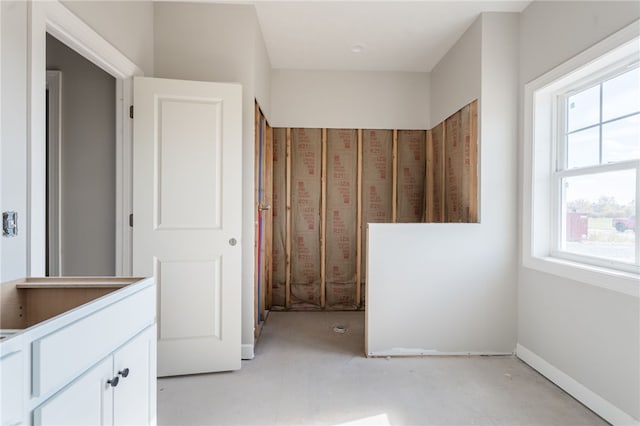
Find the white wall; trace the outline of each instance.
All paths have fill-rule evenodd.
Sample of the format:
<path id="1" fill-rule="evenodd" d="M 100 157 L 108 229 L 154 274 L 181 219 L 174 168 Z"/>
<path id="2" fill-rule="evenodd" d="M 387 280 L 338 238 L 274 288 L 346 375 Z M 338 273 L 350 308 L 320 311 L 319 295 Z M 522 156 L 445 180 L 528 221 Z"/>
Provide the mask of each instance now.
<path id="1" fill-rule="evenodd" d="M 436 67 L 432 75 L 432 117 L 438 120 L 453 113 L 462 106 L 449 99 L 456 99 L 461 102 L 480 97 L 480 224 L 376 224 L 369 227 L 369 251 L 367 303 L 367 350 L 369 354 L 388 355 L 435 353 L 512 353 L 516 343 L 516 214 L 517 106 L 518 14 L 483 14 Z"/>
<path id="2" fill-rule="evenodd" d="M 155 77 L 224 82 L 240 82 L 243 87 L 243 234 L 240 239 L 243 251 L 242 262 L 242 316 L 243 320 L 242 331 L 243 358 L 253 357 L 254 329 L 254 118 L 254 100 L 257 96 L 268 118 L 270 90 L 267 84 L 269 76 L 264 74 L 270 67 L 263 43 L 257 43 L 262 39 L 255 34 L 259 31 L 255 9 L 250 5 L 178 3 L 155 3 Z"/>
<path id="3" fill-rule="evenodd" d="M 62 71 L 61 97 L 62 101 L 62 138 L 60 142 L 61 156 L 61 224 L 62 263 L 61 276 L 109 276 L 115 274 L 115 141 L 116 137 L 115 120 L 115 79 L 111 76 L 51 36 L 47 36 L 47 68 Z"/>
<path id="4" fill-rule="evenodd" d="M 272 107 L 271 124 L 275 127 L 348 128 L 425 129 L 429 128 L 429 73 L 391 72 L 304 71 L 275 69 L 272 73 Z"/>
<path id="5" fill-rule="evenodd" d="M 28 18 L 27 12 L 28 2 L 24 1 L 9 2 L 2 0 L 1 51 L 2 119 L 1 140 L 2 164 L 1 175 L 2 189 L 0 207 L 2 211 L 15 210 L 19 215 L 19 236 L 15 238 L 2 238 L 2 265 L 0 278 L 2 282 L 26 276 L 28 272 L 27 235 L 28 190 L 27 105 L 28 94 L 27 90 Z M 153 51 L 152 46 L 153 32 L 150 24 L 153 18 L 151 11 L 151 3 L 105 1 L 107 2 L 70 2 L 66 4 L 70 8 L 111 43 L 124 53 L 146 72 L 152 73 Z"/>
<path id="6" fill-rule="evenodd" d="M 439 62 L 431 72 L 431 85 L 430 120 L 431 127 L 435 126 L 456 111 L 480 96 L 481 86 L 481 47 L 482 33 L 481 20 L 477 19 Z"/>
<path id="7" fill-rule="evenodd" d="M 525 268 L 519 261 L 518 313 L 518 343 L 536 355 L 545 363 L 558 370 L 613 406 L 612 413 L 617 409 L 640 420 L 640 303 L 638 298 Z M 520 49 L 520 87 L 565 61 L 640 17 L 640 5 L 636 2 L 587 2 L 534 2 L 521 14 Z M 524 198 L 531 195 L 523 192 Z M 520 138 L 522 148 L 523 134 Z"/>
<path id="8" fill-rule="evenodd" d="M 26 29 L 27 15 L 27 5 L 21 1 L 10 2 L 0 1 L 1 13 L 0 37 L 1 47 L 0 74 L 2 90 L 1 121 L 2 125 L 0 130 L 2 187 L 0 203 L 0 211 L 18 211 L 18 237 L 1 237 L 2 251 L 0 282 L 16 279 L 26 275 L 27 267 L 27 139 L 26 105 L 27 95 L 27 33 Z"/>
<path id="9" fill-rule="evenodd" d="M 153 76 L 153 69 L 153 2 L 144 0 L 130 1 L 70 1 L 64 0 L 63 4 L 77 16 L 142 69 L 145 75 Z"/>

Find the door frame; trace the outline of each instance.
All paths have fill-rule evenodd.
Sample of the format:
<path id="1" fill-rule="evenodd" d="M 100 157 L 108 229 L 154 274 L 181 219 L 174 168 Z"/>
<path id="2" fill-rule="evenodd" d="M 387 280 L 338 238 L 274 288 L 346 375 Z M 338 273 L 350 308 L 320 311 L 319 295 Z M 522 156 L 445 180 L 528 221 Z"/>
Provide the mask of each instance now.
<path id="1" fill-rule="evenodd" d="M 61 153 L 60 149 L 61 131 L 61 105 L 62 71 L 46 71 L 46 88 L 48 93 L 47 134 L 48 145 L 47 162 L 47 177 L 48 183 L 46 188 L 48 201 L 47 206 L 47 228 L 48 276 L 59 276 L 62 269 L 62 254 L 61 249 L 62 245 L 61 218 Z"/>
<path id="2" fill-rule="evenodd" d="M 116 188 L 115 227 L 116 275 L 130 275 L 132 268 L 132 233 L 129 224 L 129 216 L 132 210 L 132 121 L 129 117 L 129 107 L 133 101 L 132 77 L 144 75 L 141 69 L 57 0 L 32 2 L 27 3 L 28 27 L 28 53 L 27 138 L 28 142 L 27 217 L 28 238 L 27 243 L 27 273 L 31 276 L 44 276 L 46 256 L 46 147 L 45 128 L 46 110 L 45 106 L 46 74 L 46 33 L 50 34 L 116 79 Z"/>

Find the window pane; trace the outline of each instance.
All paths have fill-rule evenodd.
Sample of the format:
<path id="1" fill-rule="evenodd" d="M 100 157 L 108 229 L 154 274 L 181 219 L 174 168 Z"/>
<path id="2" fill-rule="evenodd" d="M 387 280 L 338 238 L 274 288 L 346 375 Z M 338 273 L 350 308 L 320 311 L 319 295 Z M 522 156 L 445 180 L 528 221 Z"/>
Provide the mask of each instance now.
<path id="1" fill-rule="evenodd" d="M 603 121 L 605 121 L 640 111 L 640 68 L 636 68 L 621 75 L 603 83 Z"/>
<path id="2" fill-rule="evenodd" d="M 567 166 L 569 169 L 573 168 L 600 164 L 599 163 L 599 127 L 596 127 L 570 134 L 567 138 Z"/>
<path id="3" fill-rule="evenodd" d="M 635 218 L 635 170 L 617 171 L 565 178 L 562 182 L 564 193 L 565 213 L 561 245 L 561 249 L 568 252 L 635 264 L 635 241 L 637 229 Z"/>
<path id="4" fill-rule="evenodd" d="M 600 115 L 599 109 L 600 101 L 600 86 L 598 85 L 574 95 L 568 98 L 567 107 L 568 122 L 567 123 L 569 132 L 599 123 Z"/>
<path id="5" fill-rule="evenodd" d="M 603 163 L 636 159 L 640 159 L 640 114 L 634 116 L 619 120 L 603 125 Z"/>

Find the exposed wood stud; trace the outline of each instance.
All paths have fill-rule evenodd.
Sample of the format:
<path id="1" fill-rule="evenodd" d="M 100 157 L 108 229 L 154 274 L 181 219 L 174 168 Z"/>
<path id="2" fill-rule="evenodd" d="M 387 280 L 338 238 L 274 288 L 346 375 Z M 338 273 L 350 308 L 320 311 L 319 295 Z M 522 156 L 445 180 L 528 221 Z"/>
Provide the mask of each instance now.
<path id="1" fill-rule="evenodd" d="M 357 212 L 356 235 L 356 304 L 359 308 L 361 305 L 361 291 L 362 269 L 362 172 L 363 166 L 362 162 L 363 142 L 363 133 L 362 129 L 358 129 L 357 132 Z"/>
<path id="2" fill-rule="evenodd" d="M 259 137 L 260 111 L 257 102 L 255 102 L 254 113 L 254 139 L 255 141 L 254 148 L 254 208 L 254 259 L 254 333 L 257 338 L 260 332 L 259 323 L 260 314 L 259 309 L 259 293 L 258 288 L 259 284 L 259 270 L 258 261 L 260 253 L 259 240 L 259 219 L 260 215 L 259 206 L 259 172 L 260 168 L 259 147 L 261 142 Z"/>
<path id="3" fill-rule="evenodd" d="M 469 222 L 479 222 L 478 206 L 479 204 L 478 193 L 478 173 L 479 169 L 478 164 L 478 151 L 479 147 L 478 132 L 478 100 L 476 99 L 470 105 L 470 180 L 469 201 Z"/>
<path id="4" fill-rule="evenodd" d="M 266 154 L 265 159 L 266 183 L 265 187 L 266 201 L 268 205 L 265 238 L 265 249 L 266 253 L 265 257 L 266 267 L 266 298 L 265 309 L 271 309 L 273 293 L 273 257 L 272 253 L 273 249 L 273 128 L 266 123 Z"/>
<path id="5" fill-rule="evenodd" d="M 291 303 L 291 270 L 292 266 L 291 261 L 291 234 L 292 230 L 291 215 L 292 205 L 291 207 L 292 163 L 291 140 L 291 128 L 287 128 L 286 131 L 286 238 L 285 247 L 286 265 L 285 288 L 285 307 L 290 309 Z"/>
<path id="6" fill-rule="evenodd" d="M 425 180 L 424 184 L 425 192 L 425 222 L 429 223 L 434 222 L 434 214 L 433 210 L 434 206 L 433 198 L 434 194 L 433 177 L 433 153 L 432 134 L 431 130 L 426 130 L 425 144 L 426 142 L 425 151 L 425 161 L 426 165 L 425 170 Z"/>
<path id="7" fill-rule="evenodd" d="M 397 223 L 398 198 L 398 135 L 398 130 L 394 128 L 393 132 L 392 151 L 392 197 L 391 201 L 392 205 L 392 222 Z"/>
<path id="8" fill-rule="evenodd" d="M 320 280 L 321 288 L 320 293 L 321 303 L 321 307 L 324 308 L 326 304 L 326 220 L 327 198 L 327 128 L 322 128 L 321 165 L 321 215 L 320 219 L 321 223 L 320 244 L 321 249 L 320 258 Z"/>

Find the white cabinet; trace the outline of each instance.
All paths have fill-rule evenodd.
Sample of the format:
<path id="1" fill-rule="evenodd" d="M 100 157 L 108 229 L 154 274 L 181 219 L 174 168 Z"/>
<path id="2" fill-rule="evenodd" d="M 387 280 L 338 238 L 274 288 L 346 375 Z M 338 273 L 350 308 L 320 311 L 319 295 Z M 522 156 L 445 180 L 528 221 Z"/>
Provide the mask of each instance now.
<path id="1" fill-rule="evenodd" d="M 155 365 L 153 361 L 156 341 L 155 326 L 152 326 L 96 365 L 72 383 L 50 398 L 34 410 L 34 425 L 50 426 L 59 425 L 71 426 L 110 425 L 147 425 L 155 422 L 155 410 L 151 403 L 155 390 Z"/>
<path id="2" fill-rule="evenodd" d="M 23 354 L 19 344 L 14 344 L 13 347 L 9 347 L 3 348 L 5 353 L 0 353 L 0 378 L 1 382 L 0 395 L 0 420 L 2 425 L 21 425 L 22 424 L 24 406 L 23 402 L 24 372 L 24 367 Z"/>
<path id="3" fill-rule="evenodd" d="M 39 425 L 89 426 L 94 425 L 156 425 L 156 341 L 156 287 L 153 278 L 92 278 L 29 279 L 3 284 L 0 290 L 0 305 L 2 309 L 0 328 L 7 337 L 0 340 L 0 426 Z"/>

